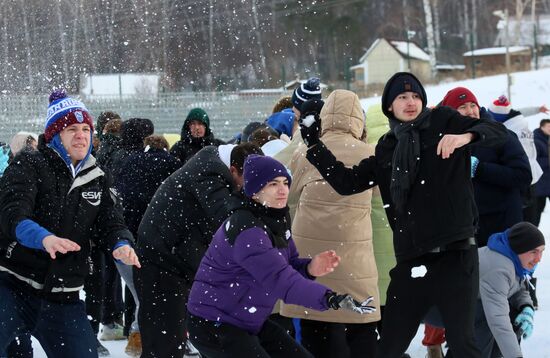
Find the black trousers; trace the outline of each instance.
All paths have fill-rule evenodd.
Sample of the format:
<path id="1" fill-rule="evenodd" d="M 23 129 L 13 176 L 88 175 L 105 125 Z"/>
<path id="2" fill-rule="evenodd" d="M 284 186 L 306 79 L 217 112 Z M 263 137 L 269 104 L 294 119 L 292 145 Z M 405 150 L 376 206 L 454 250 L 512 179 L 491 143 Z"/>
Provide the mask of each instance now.
<path id="1" fill-rule="evenodd" d="M 184 347 L 187 339 L 185 319 L 187 310 L 186 306 L 191 284 L 177 276 L 153 264 L 143 261 L 141 269 L 134 268 L 134 281 L 140 304 L 138 315 L 142 344 L 142 353 L 141 358 L 170 358 L 175 357 L 180 358 L 184 356 L 185 351 Z"/>
<path id="2" fill-rule="evenodd" d="M 538 196 L 540 197 L 536 197 L 535 208 L 535 215 L 532 223 L 537 226 L 539 226 L 540 222 L 541 216 L 545 208 L 547 199 L 549 197 L 543 196 Z"/>
<path id="3" fill-rule="evenodd" d="M 268 319 L 265 322 L 260 332 L 256 335 L 251 334 L 246 331 L 234 326 L 228 324 L 208 321 L 198 317 L 188 314 L 187 318 L 190 340 L 193 345 L 197 348 L 203 357 L 210 358 L 220 358 L 224 357 L 231 358 L 235 357 L 248 358 L 267 358 L 271 357 L 278 358 L 313 358 L 313 356 L 303 347 L 296 342 L 282 327 Z"/>
<path id="4" fill-rule="evenodd" d="M 93 266 L 93 272 L 86 279 L 84 290 L 86 293 L 85 305 L 86 303 L 86 312 L 92 326 L 93 331 L 97 334 L 99 330 L 99 323 L 106 325 L 122 320 L 123 303 L 121 285 L 121 279 L 114 263 L 113 258 L 108 255 L 98 248 L 93 246 L 90 254 Z"/>
<path id="5" fill-rule="evenodd" d="M 337 357 L 344 358 L 348 357 L 352 358 L 359 357 L 374 357 L 376 350 L 378 333 L 376 332 L 377 326 L 377 322 L 357 324 L 335 323 L 300 319 L 302 339 L 302 345 L 317 358 L 326 358 Z"/>
<path id="6" fill-rule="evenodd" d="M 426 254 L 415 259 L 399 262 L 390 272 L 391 281 L 387 293 L 387 298 L 383 321 L 384 330 L 380 342 L 377 357 L 382 358 L 400 358 L 407 348 L 414 337 L 422 320 L 431 306 L 436 305 L 441 313 L 446 330 L 446 338 L 457 357 L 468 358 L 480 358 L 480 352 L 477 347 L 474 336 L 474 321 L 479 285 L 479 268 L 477 246 L 472 246 L 468 249 Z M 421 275 L 425 268 L 425 275 Z"/>

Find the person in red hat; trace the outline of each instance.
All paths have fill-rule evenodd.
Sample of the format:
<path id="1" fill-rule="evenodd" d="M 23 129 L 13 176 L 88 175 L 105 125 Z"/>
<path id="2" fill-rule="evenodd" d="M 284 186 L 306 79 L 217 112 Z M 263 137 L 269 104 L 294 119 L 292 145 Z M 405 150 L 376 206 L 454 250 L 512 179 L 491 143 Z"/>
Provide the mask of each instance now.
<path id="1" fill-rule="evenodd" d="M 523 220 L 522 207 L 523 209 L 522 191 L 527 190 L 531 182 L 532 176 L 528 158 L 516 134 L 512 130 L 507 130 L 507 140 L 502 146 L 491 148 L 483 148 L 476 145 L 472 146 L 471 167 L 471 174 L 476 203 L 479 213 L 479 221 L 476 236 L 479 248 L 485 246 L 489 236 L 496 232 L 500 232 Z M 491 116 L 485 108 L 481 108 L 474 94 L 465 87 L 456 87 L 448 92 L 440 104 L 457 110 L 460 114 L 477 119 L 484 118 L 491 121 Z"/>

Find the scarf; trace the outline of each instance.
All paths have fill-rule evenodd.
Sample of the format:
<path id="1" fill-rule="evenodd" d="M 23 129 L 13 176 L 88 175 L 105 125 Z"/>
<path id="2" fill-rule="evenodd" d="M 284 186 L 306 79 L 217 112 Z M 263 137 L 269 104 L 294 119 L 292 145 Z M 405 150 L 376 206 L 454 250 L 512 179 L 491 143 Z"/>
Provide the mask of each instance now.
<path id="1" fill-rule="evenodd" d="M 288 241 L 290 238 L 290 218 L 289 209 L 288 205 L 283 208 L 273 208 L 265 206 L 251 199 L 246 198 L 243 203 L 244 208 L 252 212 L 255 216 L 259 218 L 264 225 L 264 228 L 268 234 L 272 242 L 273 247 L 278 248 L 284 248 L 288 247 Z"/>
<path id="2" fill-rule="evenodd" d="M 76 166 L 73 165 L 71 158 L 62 143 L 58 132 L 52 139 L 48 145 L 51 148 L 58 154 L 65 163 L 74 178 L 79 172 L 82 168 L 91 154 L 93 147 L 91 143 L 92 137 L 90 140 L 90 145 L 87 153 L 84 159 L 78 162 Z"/>
<path id="3" fill-rule="evenodd" d="M 429 118 L 430 111 L 426 109 L 414 120 L 409 122 L 402 122 L 393 117 L 389 118 L 390 129 L 397 139 L 397 144 L 393 153 L 391 182 L 390 189 L 392 200 L 398 212 L 404 212 L 411 188 L 415 181 L 419 167 L 421 147 L 419 131 L 429 126 Z"/>

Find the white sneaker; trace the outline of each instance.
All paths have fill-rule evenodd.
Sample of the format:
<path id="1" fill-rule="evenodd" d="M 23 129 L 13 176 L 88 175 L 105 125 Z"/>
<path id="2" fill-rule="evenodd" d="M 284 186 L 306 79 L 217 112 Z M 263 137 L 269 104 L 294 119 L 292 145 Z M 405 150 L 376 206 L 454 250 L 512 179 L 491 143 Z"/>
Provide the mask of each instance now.
<path id="1" fill-rule="evenodd" d="M 120 324 L 117 323 L 114 323 L 103 326 L 101 330 L 101 334 L 99 339 L 103 341 L 121 340 L 125 340 L 126 338 L 123 333 L 124 329 L 123 328 Z"/>

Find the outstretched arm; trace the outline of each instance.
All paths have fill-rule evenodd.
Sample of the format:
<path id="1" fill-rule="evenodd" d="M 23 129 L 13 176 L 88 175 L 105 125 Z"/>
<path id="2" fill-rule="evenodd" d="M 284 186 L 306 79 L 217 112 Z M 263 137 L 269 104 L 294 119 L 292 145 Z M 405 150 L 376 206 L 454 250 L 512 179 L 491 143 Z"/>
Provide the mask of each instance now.
<path id="1" fill-rule="evenodd" d="M 308 149 L 306 157 L 317 169 L 323 177 L 336 191 L 339 195 L 350 195 L 362 192 L 376 185 L 376 179 L 375 172 L 376 164 L 374 156 L 364 159 L 357 165 L 351 168 L 347 168 L 342 162 L 338 161 L 326 146 L 321 141 L 318 144 Z"/>

